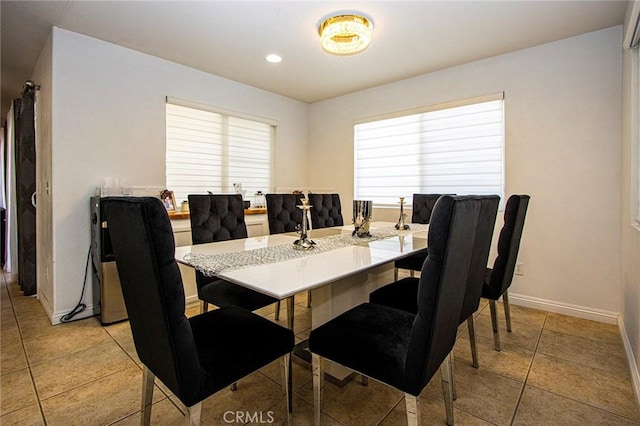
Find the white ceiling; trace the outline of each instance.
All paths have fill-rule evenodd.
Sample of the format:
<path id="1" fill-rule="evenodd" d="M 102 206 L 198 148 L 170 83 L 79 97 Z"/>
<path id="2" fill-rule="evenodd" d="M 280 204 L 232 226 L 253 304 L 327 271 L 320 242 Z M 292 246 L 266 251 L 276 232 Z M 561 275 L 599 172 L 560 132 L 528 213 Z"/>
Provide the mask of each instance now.
<path id="1" fill-rule="evenodd" d="M 53 26 L 90 36 L 302 101 L 311 103 L 414 76 L 497 55 L 621 24 L 629 2 L 623 1 L 256 1 L 12 1 L 0 0 L 1 28 L 2 117 L 6 116 L 9 100 L 19 95 Z M 329 14 L 342 11 L 360 11 L 373 19 L 375 26 L 371 46 L 360 55 L 345 57 L 330 56 L 322 51 L 317 33 L 318 23 Z M 284 58 L 280 64 L 268 64 L 263 58 L 270 53 L 277 53 Z"/>

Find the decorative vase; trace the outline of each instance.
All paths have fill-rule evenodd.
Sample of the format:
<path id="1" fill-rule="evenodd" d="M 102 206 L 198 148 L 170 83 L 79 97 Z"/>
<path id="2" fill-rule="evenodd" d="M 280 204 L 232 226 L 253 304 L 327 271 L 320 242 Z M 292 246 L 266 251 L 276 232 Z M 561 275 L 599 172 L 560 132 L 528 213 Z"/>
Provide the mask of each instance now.
<path id="1" fill-rule="evenodd" d="M 368 200 L 353 200 L 353 216 L 354 230 L 351 235 L 356 235 L 359 237 L 370 237 L 369 227 L 372 215 L 372 201 Z"/>

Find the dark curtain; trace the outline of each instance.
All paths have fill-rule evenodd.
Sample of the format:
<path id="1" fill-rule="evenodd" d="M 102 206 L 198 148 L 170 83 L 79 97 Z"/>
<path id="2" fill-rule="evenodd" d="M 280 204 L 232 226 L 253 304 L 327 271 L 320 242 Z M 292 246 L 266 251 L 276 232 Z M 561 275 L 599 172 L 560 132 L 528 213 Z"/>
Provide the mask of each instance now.
<path id="1" fill-rule="evenodd" d="M 15 156 L 16 166 L 17 229 L 18 239 L 18 273 L 20 286 L 25 296 L 36 294 L 37 290 L 36 279 L 36 209 L 32 202 L 32 198 L 36 191 L 36 175 L 35 124 L 34 117 L 35 89 L 27 87 L 23 93 L 22 98 L 14 101 L 16 144 Z"/>

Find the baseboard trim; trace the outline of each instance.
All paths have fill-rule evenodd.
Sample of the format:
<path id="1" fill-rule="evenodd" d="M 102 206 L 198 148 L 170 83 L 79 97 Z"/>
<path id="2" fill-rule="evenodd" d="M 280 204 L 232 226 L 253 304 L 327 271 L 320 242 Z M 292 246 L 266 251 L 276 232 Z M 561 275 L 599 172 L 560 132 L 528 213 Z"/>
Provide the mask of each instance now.
<path id="1" fill-rule="evenodd" d="M 85 310 L 73 317 L 72 321 L 80 320 L 94 316 L 100 315 L 100 305 L 90 305 L 92 306 L 87 306 Z M 44 304 L 42 304 L 53 325 L 62 324 L 61 318 L 65 315 L 69 312 L 64 312 L 54 313 Z M 199 304 L 199 300 L 196 294 L 192 296 L 186 297 L 185 301 L 187 306 L 195 304 Z"/>
<path id="2" fill-rule="evenodd" d="M 622 338 L 629 367 L 630 374 L 632 379 L 632 383 L 637 402 L 640 404 L 640 375 L 631 344 L 627 334 L 626 330 L 622 316 L 619 316 L 618 321 L 618 325 Z"/>
<path id="3" fill-rule="evenodd" d="M 587 319 L 610 324 L 618 324 L 619 313 L 615 312 L 602 310 L 539 298 L 517 294 L 509 293 L 509 301 L 511 304 L 538 309 L 580 318 Z"/>
<path id="4" fill-rule="evenodd" d="M 100 312 L 100 306 L 94 305 L 86 306 L 85 310 L 79 313 L 71 319 L 74 321 L 83 319 L 98 315 Z M 61 318 L 69 313 L 69 311 L 54 313 L 50 315 L 52 325 L 57 325 L 62 323 Z"/>

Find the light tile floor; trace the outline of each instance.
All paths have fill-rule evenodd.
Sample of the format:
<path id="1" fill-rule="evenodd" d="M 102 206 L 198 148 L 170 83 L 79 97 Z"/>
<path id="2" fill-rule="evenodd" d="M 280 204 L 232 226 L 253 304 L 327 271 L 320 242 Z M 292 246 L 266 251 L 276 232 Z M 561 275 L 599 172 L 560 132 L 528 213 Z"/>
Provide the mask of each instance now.
<path id="1" fill-rule="evenodd" d="M 458 397 L 454 404 L 456 425 L 640 425 L 640 415 L 618 330 L 615 326 L 516 306 L 512 306 L 513 332 L 507 333 L 501 317 L 503 351 L 494 351 L 488 306 L 483 302 L 477 316 L 480 369 L 472 368 L 467 329 L 462 325 L 455 348 L 455 372 Z M 142 376 L 140 363 L 135 351 L 128 321 L 103 327 L 95 317 L 52 327 L 36 297 L 23 297 L 16 283 L 9 283 L 0 275 L 1 336 L 0 383 L 0 425 L 134 425 L 140 422 L 139 406 Z M 222 390 L 204 402 L 201 424 L 210 425 L 264 423 L 283 424 L 284 405 L 281 398 L 279 364 L 274 363 L 240 381 L 237 391 Z M 326 383 L 322 422 L 326 425 L 406 425 L 403 393 L 371 380 L 366 388 L 355 380 L 342 387 Z M 294 425 L 311 425 L 313 420 L 311 373 L 302 365 L 294 362 Z M 183 418 L 170 393 L 160 382 L 155 389 L 151 424 L 164 425 L 182 424 Z M 444 424 L 445 416 L 439 374 L 421 396 L 422 420 L 424 425 Z M 306 293 L 296 298 L 296 339 L 301 340 L 309 336 L 311 312 L 306 307 Z M 273 307 L 267 307 L 258 312 L 273 320 Z M 188 307 L 188 315 L 198 314 L 199 306 Z"/>

